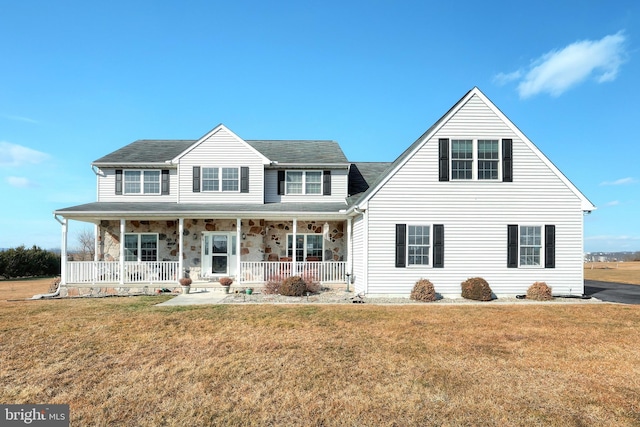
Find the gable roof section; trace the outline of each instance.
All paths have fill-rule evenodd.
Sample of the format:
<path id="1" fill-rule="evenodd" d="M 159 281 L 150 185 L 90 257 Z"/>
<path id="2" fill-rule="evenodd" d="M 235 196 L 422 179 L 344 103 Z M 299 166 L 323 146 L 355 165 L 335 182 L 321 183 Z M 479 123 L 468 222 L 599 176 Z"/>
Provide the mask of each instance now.
<path id="1" fill-rule="evenodd" d="M 344 164 L 349 163 L 347 159 L 338 143 L 334 141 L 316 140 L 247 140 L 246 142 L 271 160 L 283 164 Z"/>
<path id="2" fill-rule="evenodd" d="M 365 203 L 375 195 L 404 164 L 424 146 L 442 126 L 446 123 L 474 96 L 478 96 L 526 145 L 554 172 L 581 201 L 583 211 L 589 211 L 597 209 L 577 188 L 517 127 L 514 123 L 510 120 L 476 87 L 467 92 L 463 97 L 397 158 L 375 184 L 370 186 L 368 190 L 357 199 L 350 209 L 354 209 L 360 205 Z"/>
<path id="3" fill-rule="evenodd" d="M 92 165 L 98 166 L 130 164 L 149 164 L 164 163 L 171 160 L 187 148 L 195 143 L 195 140 L 137 140 L 113 152 L 94 161 Z"/>
<path id="4" fill-rule="evenodd" d="M 258 151 L 244 140 L 238 136 L 233 132 L 222 124 L 220 124 L 214 128 L 173 158 L 172 161 L 176 162 L 190 151 L 217 133 L 221 131 L 225 131 L 241 144 L 245 145 L 248 149 L 254 152 L 257 156 L 261 158 L 263 164 L 270 164 L 271 160 Z"/>

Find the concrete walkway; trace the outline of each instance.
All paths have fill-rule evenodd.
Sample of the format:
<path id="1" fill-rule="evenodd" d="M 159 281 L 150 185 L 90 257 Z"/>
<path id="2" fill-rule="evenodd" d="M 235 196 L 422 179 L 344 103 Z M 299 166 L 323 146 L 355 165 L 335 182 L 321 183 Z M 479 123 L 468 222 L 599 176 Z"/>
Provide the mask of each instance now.
<path id="1" fill-rule="evenodd" d="M 193 288 L 189 294 L 182 293 L 171 299 L 156 305 L 159 306 L 178 306 L 195 305 L 218 304 L 228 295 L 222 290 L 203 289 L 193 290 Z"/>

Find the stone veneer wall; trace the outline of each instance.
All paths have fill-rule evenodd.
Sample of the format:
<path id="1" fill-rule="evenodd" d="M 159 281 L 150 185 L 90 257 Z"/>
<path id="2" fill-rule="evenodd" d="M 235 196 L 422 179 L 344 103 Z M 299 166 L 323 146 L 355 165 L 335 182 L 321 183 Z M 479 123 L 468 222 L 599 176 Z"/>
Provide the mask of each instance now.
<path id="1" fill-rule="evenodd" d="M 244 219 L 241 225 L 241 231 L 246 237 L 240 241 L 240 253 L 242 261 L 275 261 L 287 256 L 286 235 L 292 233 L 293 221 L 272 221 Z M 200 278 L 202 233 L 208 231 L 236 232 L 236 219 L 185 219 L 183 237 L 184 248 L 182 252 L 185 268 L 195 280 Z M 178 220 L 173 221 L 126 221 L 125 233 L 158 233 L 158 261 L 178 261 Z M 120 247 L 120 222 L 103 220 L 99 225 L 99 258 L 106 260 L 118 260 Z M 330 222 L 329 240 L 324 240 L 324 261 L 343 261 L 346 256 L 346 243 L 344 235 L 344 222 Z M 313 233 L 322 234 L 325 221 L 297 221 L 297 234 L 306 234 Z"/>

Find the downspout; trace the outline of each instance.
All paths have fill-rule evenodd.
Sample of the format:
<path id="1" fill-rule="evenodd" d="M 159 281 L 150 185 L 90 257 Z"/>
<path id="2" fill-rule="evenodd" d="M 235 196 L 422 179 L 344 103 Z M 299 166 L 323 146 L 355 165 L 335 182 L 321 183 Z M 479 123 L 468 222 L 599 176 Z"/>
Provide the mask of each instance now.
<path id="1" fill-rule="evenodd" d="M 347 285 L 346 289 L 348 293 L 349 291 L 351 279 L 353 272 L 353 267 L 352 244 L 353 246 L 352 239 L 352 220 L 350 216 L 347 219 L 347 273 L 346 271 Z"/>

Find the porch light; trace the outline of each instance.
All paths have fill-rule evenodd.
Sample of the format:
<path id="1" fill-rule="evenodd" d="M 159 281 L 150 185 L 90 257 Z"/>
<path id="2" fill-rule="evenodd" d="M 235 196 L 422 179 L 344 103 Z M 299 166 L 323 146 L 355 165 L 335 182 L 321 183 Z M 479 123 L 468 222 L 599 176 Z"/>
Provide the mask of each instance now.
<path id="1" fill-rule="evenodd" d="M 245 240 L 246 238 L 246 234 L 243 232 L 241 236 L 242 240 Z"/>

